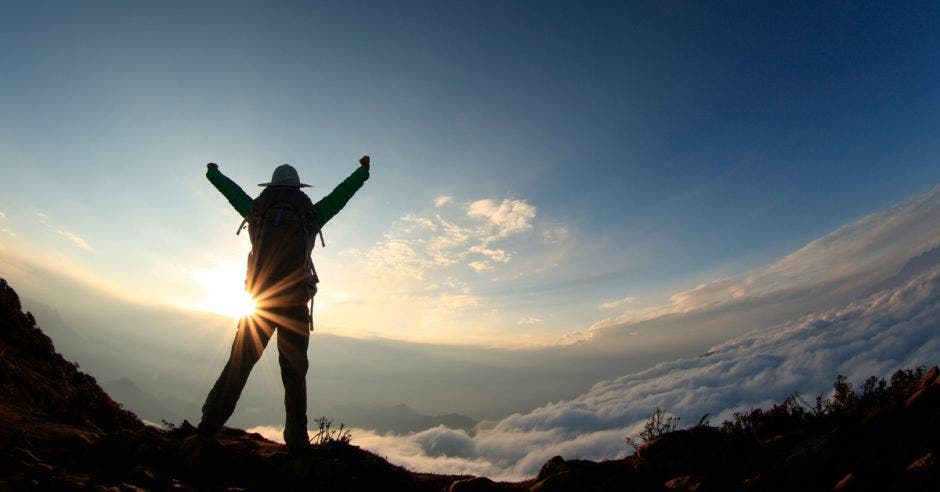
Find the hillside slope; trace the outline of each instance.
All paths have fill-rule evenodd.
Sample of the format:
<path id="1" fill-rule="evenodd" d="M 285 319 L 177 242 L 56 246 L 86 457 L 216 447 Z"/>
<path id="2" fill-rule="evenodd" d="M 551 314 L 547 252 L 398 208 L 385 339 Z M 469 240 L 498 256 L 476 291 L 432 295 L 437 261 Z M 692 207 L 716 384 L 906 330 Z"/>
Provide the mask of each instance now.
<path id="1" fill-rule="evenodd" d="M 22 312 L 17 293 L 0 278 L 0 490 L 75 489 L 116 487 L 121 490 L 210 489 L 242 488 L 269 489 L 373 490 L 380 487 L 395 490 L 441 490 L 462 477 L 415 474 L 354 446 L 335 441 L 315 448 L 310 454 L 290 456 L 282 445 L 236 429 L 224 429 L 216 442 L 192 438 L 196 430 L 187 423 L 168 431 L 147 426 L 112 400 L 92 378 L 55 352 L 52 341 L 37 327 L 32 314 Z"/>

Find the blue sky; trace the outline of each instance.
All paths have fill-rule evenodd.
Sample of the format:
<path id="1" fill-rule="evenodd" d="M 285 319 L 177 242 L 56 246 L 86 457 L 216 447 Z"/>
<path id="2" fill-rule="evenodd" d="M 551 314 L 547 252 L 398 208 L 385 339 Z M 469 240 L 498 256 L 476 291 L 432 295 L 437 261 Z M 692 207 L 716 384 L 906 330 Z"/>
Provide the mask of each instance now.
<path id="1" fill-rule="evenodd" d="M 203 177 L 205 162 L 213 161 L 253 194 L 279 163 L 294 163 L 316 199 L 354 170 L 360 154 L 373 155 L 373 177 L 325 231 L 328 247 L 319 252 L 323 328 L 336 333 L 489 344 L 546 343 L 608 317 L 611 309 L 654 307 L 701 283 L 758 269 L 845 224 L 940 184 L 938 153 L 938 4 L 916 1 L 902 5 L 806 2 L 780 6 L 758 3 L 646 2 L 580 4 L 543 2 L 375 2 L 295 3 L 167 2 L 133 6 L 115 2 L 47 2 L 6 4 L 0 26 L 0 171 L 0 253 L 8 276 L 24 264 L 39 265 L 132 300 L 206 308 L 205 297 L 224 285 L 238 285 L 248 244 L 232 235 L 240 220 Z"/>

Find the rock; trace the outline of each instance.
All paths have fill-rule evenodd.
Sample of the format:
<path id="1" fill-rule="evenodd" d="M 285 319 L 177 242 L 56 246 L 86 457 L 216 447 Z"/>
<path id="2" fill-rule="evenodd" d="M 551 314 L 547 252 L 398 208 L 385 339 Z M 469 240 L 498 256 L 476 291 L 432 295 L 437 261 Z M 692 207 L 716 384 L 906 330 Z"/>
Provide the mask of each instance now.
<path id="1" fill-rule="evenodd" d="M 908 398 L 905 402 L 905 407 L 909 408 L 910 407 L 915 404 L 919 401 L 925 396 L 927 392 L 927 388 L 920 388 Z"/>
<path id="2" fill-rule="evenodd" d="M 710 426 L 677 431 L 662 435 L 650 443 L 637 453 L 640 459 L 639 469 L 654 474 L 663 481 L 687 475 L 708 475 L 717 470 L 727 470 L 744 465 L 742 461 L 729 458 L 729 456 L 739 452 L 739 444 L 731 437 Z"/>
<path id="3" fill-rule="evenodd" d="M 671 479 L 664 484 L 664 487 L 670 490 L 686 492 L 698 492 L 702 487 L 702 481 L 701 477 L 689 476 L 684 476 Z"/>
<path id="4" fill-rule="evenodd" d="M 639 489 L 636 485 L 636 477 L 629 474 L 615 474 L 600 484 L 600 485 L 597 489 L 598 492 L 621 492 L 627 490 Z"/>
<path id="5" fill-rule="evenodd" d="M 934 366 L 923 375 L 920 381 L 919 386 L 922 388 L 924 388 L 934 384 L 940 376 L 940 367 Z"/>
<path id="6" fill-rule="evenodd" d="M 123 492 L 146 492 L 149 490 L 132 484 L 126 483 L 120 483 L 120 490 Z"/>
<path id="7" fill-rule="evenodd" d="M 918 491 L 931 491 L 936 490 L 938 481 L 940 474 L 938 469 L 936 456 L 931 452 L 927 452 L 919 458 L 915 460 L 906 467 L 904 473 L 901 474 L 893 484 L 893 490 Z"/>
<path id="8" fill-rule="evenodd" d="M 194 435 L 183 440 L 178 450 L 177 457 L 188 470 L 199 471 L 214 467 L 215 465 L 226 461 L 225 450 L 219 442 L 214 437 L 199 435 Z"/>
<path id="9" fill-rule="evenodd" d="M 150 470 L 142 466 L 137 466 L 132 469 L 129 475 L 129 477 L 133 482 L 142 484 L 144 487 L 151 488 L 155 488 L 155 482 L 156 482 L 154 473 Z"/>
<path id="10" fill-rule="evenodd" d="M 834 491 L 845 491 L 853 489 L 856 481 L 856 476 L 852 473 L 848 473 L 841 479 L 837 482 L 833 488 Z"/>
<path id="11" fill-rule="evenodd" d="M 171 490 L 186 492 L 194 492 L 197 490 L 192 487 L 182 483 L 176 479 L 171 479 L 168 485 L 168 489 Z"/>
<path id="12" fill-rule="evenodd" d="M 928 452 L 910 464 L 906 469 L 906 471 L 911 472 L 920 472 L 936 466 L 936 459 L 933 453 Z"/>
<path id="13" fill-rule="evenodd" d="M 541 468 L 535 480 L 540 481 L 550 476 L 561 472 L 566 469 L 565 464 L 565 460 L 560 456 L 554 456 L 545 463 Z"/>
<path id="14" fill-rule="evenodd" d="M 488 478 L 482 477 L 474 477 L 455 481 L 447 488 L 448 492 L 485 492 L 499 490 L 499 488 L 495 482 Z"/>
<path id="15" fill-rule="evenodd" d="M 547 492 L 584 490 L 588 489 L 576 473 L 569 471 L 564 471 L 552 475 L 538 482 L 529 489 L 530 492 Z"/>

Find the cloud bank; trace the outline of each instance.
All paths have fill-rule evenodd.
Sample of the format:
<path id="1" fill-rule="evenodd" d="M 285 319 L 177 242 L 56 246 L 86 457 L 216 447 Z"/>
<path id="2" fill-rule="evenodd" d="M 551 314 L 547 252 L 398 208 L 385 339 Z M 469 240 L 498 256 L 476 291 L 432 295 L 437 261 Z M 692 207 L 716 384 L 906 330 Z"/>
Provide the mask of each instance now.
<path id="1" fill-rule="evenodd" d="M 713 422 L 721 421 L 737 410 L 768 405 L 796 392 L 809 396 L 828 393 L 836 375 L 843 374 L 856 383 L 871 375 L 886 376 L 898 368 L 938 363 L 940 351 L 940 266 L 908 280 L 901 286 L 880 292 L 842 307 L 807 316 L 776 329 L 756 331 L 713 347 L 706 355 L 659 364 L 647 370 L 596 384 L 589 391 L 571 400 L 549 403 L 526 414 L 515 414 L 472 435 L 462 431 L 439 427 L 406 436 L 380 435 L 364 430 L 353 431 L 353 442 L 394 462 L 419 471 L 484 475 L 497 479 L 520 479 L 534 476 L 542 464 L 554 455 L 598 460 L 616 458 L 632 452 L 624 439 L 638 432 L 648 413 L 660 406 L 691 424 L 708 412 Z"/>
<path id="2" fill-rule="evenodd" d="M 643 322 L 660 319 L 656 326 L 671 324 L 669 317 L 687 324 L 684 315 L 694 316 L 712 313 L 725 318 L 719 324 L 725 327 L 741 325 L 741 321 L 731 317 L 746 318 L 745 322 L 773 325 L 809 311 L 821 310 L 854 299 L 872 285 L 896 272 L 907 260 L 940 244 L 940 186 L 879 212 L 871 214 L 808 243 L 797 250 L 767 266 L 743 275 L 711 280 L 672 294 L 667 303 L 634 308 L 627 302 L 606 299 L 599 305 L 600 309 L 624 308 L 620 312 L 592 324 L 589 328 L 567 334 L 560 342 L 568 344 L 586 341 L 609 344 L 613 339 L 637 331 L 643 333 Z M 699 319 L 697 325 L 703 328 L 706 324 Z M 745 317 L 739 313 L 753 313 Z"/>

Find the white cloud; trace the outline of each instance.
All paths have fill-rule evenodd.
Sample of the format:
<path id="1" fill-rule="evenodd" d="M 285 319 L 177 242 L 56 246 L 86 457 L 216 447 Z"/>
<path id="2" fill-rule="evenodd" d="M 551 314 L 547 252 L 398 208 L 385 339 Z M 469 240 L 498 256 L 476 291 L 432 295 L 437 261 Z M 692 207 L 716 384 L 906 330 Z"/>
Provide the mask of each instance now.
<path id="1" fill-rule="evenodd" d="M 246 429 L 246 432 L 259 434 L 266 439 L 276 442 L 284 443 L 283 436 L 283 426 L 275 426 L 257 426 Z"/>
<path id="2" fill-rule="evenodd" d="M 467 249 L 468 253 L 481 255 L 489 260 L 499 263 L 507 263 L 511 258 L 512 254 L 502 249 L 489 247 L 488 245 L 475 245 Z"/>
<path id="3" fill-rule="evenodd" d="M 537 317 L 530 316 L 526 316 L 519 319 L 517 323 L 519 325 L 533 325 L 541 323 L 545 320 L 544 319 Z"/>
<path id="4" fill-rule="evenodd" d="M 523 200 L 506 198 L 499 203 L 491 199 L 478 200 L 471 203 L 467 212 L 468 217 L 483 219 L 496 226 L 500 237 L 505 237 L 511 234 L 531 229 L 532 227 L 531 220 L 536 216 L 536 208 Z"/>
<path id="5" fill-rule="evenodd" d="M 568 245 L 544 240 L 543 225 L 537 220 L 536 207 L 519 198 L 458 199 L 448 196 L 447 205 L 423 212 L 404 214 L 391 223 L 379 241 L 368 247 L 346 250 L 341 253 L 352 260 L 336 265 L 351 290 L 354 277 L 361 292 L 368 292 L 368 298 L 361 297 L 355 313 L 335 307 L 334 317 L 342 311 L 344 331 L 354 323 L 358 325 L 391 324 L 389 320 L 364 313 L 394 309 L 396 318 L 394 330 L 383 328 L 385 335 L 423 341 L 491 343 L 493 338 L 504 344 L 532 346 L 534 335 L 506 337 L 505 331 L 513 332 L 517 320 L 523 313 L 514 310 L 492 311 L 493 306 L 507 301 L 502 295 L 498 299 L 488 296 L 493 292 L 505 292 L 524 275 L 537 275 L 545 269 L 555 268 L 570 252 Z M 432 319 L 427 312 L 441 313 L 439 296 L 443 294 L 464 294 L 484 297 L 478 305 L 461 309 L 460 317 Z M 538 344 L 552 344 L 554 335 L 541 332 Z M 552 231 L 565 229 L 564 225 L 556 221 L 547 224 Z M 330 264 L 320 270 L 325 273 Z"/>
<path id="6" fill-rule="evenodd" d="M 446 217 L 440 213 L 431 216 L 405 215 L 394 223 L 382 241 L 366 252 L 350 251 L 353 255 L 363 257 L 368 272 L 377 277 L 428 281 L 430 274 L 445 272 L 452 267 L 464 265 L 477 272 L 493 270 L 497 264 L 509 263 L 514 253 L 499 244 L 532 227 L 530 222 L 535 213 L 535 208 L 520 199 L 505 199 L 499 204 L 492 199 L 474 201 L 465 211 L 465 215 L 453 215 Z M 483 225 L 467 217 L 487 219 Z"/>
<path id="7" fill-rule="evenodd" d="M 423 279 L 426 271 L 430 269 L 434 264 L 430 259 L 420 256 L 410 243 L 406 241 L 387 237 L 385 241 L 378 244 L 365 254 L 367 261 L 367 270 L 377 276 L 384 276 L 407 277 L 417 279 Z"/>
<path id="8" fill-rule="evenodd" d="M 568 238 L 570 232 L 567 226 L 563 225 L 554 225 L 550 226 L 546 226 L 542 228 L 542 237 L 550 242 L 561 242 Z"/>
<path id="9" fill-rule="evenodd" d="M 380 449 L 383 456 L 391 462 L 413 470 L 432 470 L 436 473 L 457 475 L 466 474 L 481 476 L 499 476 L 503 471 L 502 467 L 484 459 L 466 458 L 477 454 L 476 442 L 464 431 L 440 426 L 403 437 L 390 434 L 383 435 L 367 429 L 351 428 L 352 444 L 371 450 Z M 246 429 L 248 433 L 257 433 L 270 440 L 283 443 L 283 426 L 259 426 Z"/>
<path id="10" fill-rule="evenodd" d="M 853 303 L 794 321 L 776 329 L 756 331 L 713 347 L 705 356 L 662 363 L 642 372 L 595 384 L 589 391 L 571 400 L 549 403 L 526 414 L 513 414 L 490 428 L 478 430 L 475 435 L 441 427 L 405 436 L 379 435 L 366 431 L 352 434 L 354 443 L 413 469 L 443 473 L 470 473 L 498 479 L 518 480 L 534 476 L 542 464 L 554 455 L 597 460 L 618 458 L 630 452 L 624 438 L 638 433 L 647 415 L 658 406 L 693 424 L 707 412 L 712 422 L 720 422 L 737 410 L 768 405 L 797 391 L 809 397 L 828 392 L 836 375 L 842 374 L 857 382 L 871 375 L 885 377 L 898 368 L 937 363 L 940 350 L 940 266 L 894 288 Z"/>
<path id="11" fill-rule="evenodd" d="M 85 239 L 70 231 L 57 228 L 50 223 L 48 215 L 40 212 L 36 214 L 42 224 L 51 229 L 59 235 L 66 238 L 83 250 L 91 252 L 93 249 Z"/>
<path id="12" fill-rule="evenodd" d="M 438 208 L 442 207 L 448 204 L 453 202 L 453 196 L 446 195 L 442 195 L 434 198 L 434 207 Z"/>
<path id="13" fill-rule="evenodd" d="M 467 264 L 472 269 L 479 272 L 481 271 L 492 270 L 493 266 L 489 263 L 485 261 L 474 261 Z"/>
<path id="14" fill-rule="evenodd" d="M 60 230 L 56 230 L 57 233 L 73 242 L 78 247 L 87 251 L 93 251 L 92 247 L 88 244 L 86 240 L 79 236 L 71 232 L 67 231 Z"/>
<path id="15" fill-rule="evenodd" d="M 16 237 L 16 235 L 11 229 L 4 227 L 0 227 L 0 233 L 5 234 L 11 237 Z M 0 220 L 5 220 L 7 216 L 6 217 L 6 213 L 0 212 Z"/>
<path id="16" fill-rule="evenodd" d="M 608 300 L 603 302 L 598 306 L 602 309 L 612 309 L 623 305 L 632 303 L 635 301 L 635 297 L 628 296 L 618 299 Z"/>
<path id="17" fill-rule="evenodd" d="M 928 192 L 879 212 L 871 214 L 813 241 L 769 266 L 743 278 L 732 281 L 723 280 L 697 287 L 697 293 L 687 292 L 683 298 L 692 307 L 702 298 L 702 304 L 728 302 L 744 296 L 751 297 L 765 295 L 786 289 L 818 284 L 859 275 L 876 275 L 894 272 L 908 259 L 940 244 L 940 186 Z"/>
<path id="18" fill-rule="evenodd" d="M 437 308 L 443 310 L 450 312 L 480 305 L 481 299 L 477 296 L 469 294 L 441 294 L 437 300 Z"/>
<path id="19" fill-rule="evenodd" d="M 568 343 L 624 333 L 635 330 L 634 324 L 671 315 L 722 311 L 722 315 L 753 309 L 756 304 L 762 303 L 782 311 L 781 304 L 784 300 L 790 301 L 789 316 L 847 301 L 862 293 L 871 285 L 893 274 L 909 259 L 940 244 L 940 186 L 930 191 L 880 212 L 871 214 L 815 240 L 764 268 L 739 276 L 714 279 L 675 293 L 669 297 L 669 302 L 637 310 L 631 309 L 594 323 L 587 330 L 570 333 L 560 343 Z"/>

